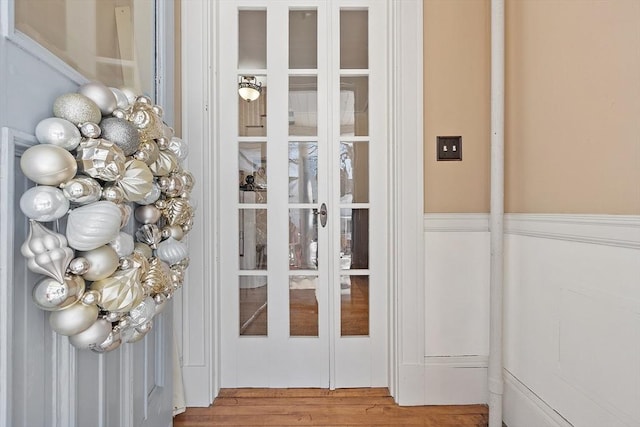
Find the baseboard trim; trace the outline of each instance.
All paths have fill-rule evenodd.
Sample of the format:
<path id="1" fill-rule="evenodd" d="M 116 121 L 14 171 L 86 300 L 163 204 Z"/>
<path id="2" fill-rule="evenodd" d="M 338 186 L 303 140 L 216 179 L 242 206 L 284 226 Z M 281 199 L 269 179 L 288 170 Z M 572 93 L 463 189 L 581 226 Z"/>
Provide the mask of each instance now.
<path id="1" fill-rule="evenodd" d="M 507 426 L 512 427 L 575 427 L 570 422 L 563 417 L 543 400 L 524 384 L 508 371 L 504 369 L 504 421 Z"/>

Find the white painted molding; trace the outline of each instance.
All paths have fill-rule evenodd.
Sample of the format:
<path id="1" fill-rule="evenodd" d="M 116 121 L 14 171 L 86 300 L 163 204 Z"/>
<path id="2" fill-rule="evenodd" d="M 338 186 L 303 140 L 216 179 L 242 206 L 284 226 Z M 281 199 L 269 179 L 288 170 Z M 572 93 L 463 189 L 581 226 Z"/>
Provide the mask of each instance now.
<path id="1" fill-rule="evenodd" d="M 620 247 L 640 249 L 640 215 L 564 214 L 513 214 L 505 214 L 505 234 L 516 235 Z M 438 213 L 432 214 L 426 213 L 424 217 L 424 232 L 488 232 L 490 227 L 488 214 L 480 213 Z"/>
<path id="2" fill-rule="evenodd" d="M 456 368 L 488 368 L 488 355 L 462 355 L 460 356 L 425 356 L 425 366 L 440 366 Z"/>
<path id="3" fill-rule="evenodd" d="M 0 401 L 0 425 L 12 425 L 12 418 L 10 400 L 12 386 L 12 373 L 10 367 L 11 350 L 13 341 L 12 311 L 13 291 L 12 286 L 5 286 L 13 282 L 14 221 L 15 179 L 15 157 L 37 143 L 35 136 L 6 127 L 2 127 L 0 137 L 0 206 L 7 207 L 3 212 L 8 212 L 8 215 L 0 215 L 0 238 L 3 243 L 0 247 L 0 286 L 0 300 L 6 304 L 0 311 L 0 396 L 4 396 Z"/>
<path id="4" fill-rule="evenodd" d="M 423 59 L 423 5 L 421 0 L 396 0 L 388 2 L 390 37 L 388 69 L 390 100 L 391 104 L 388 109 L 391 113 L 389 142 L 389 195 L 390 253 L 388 270 L 391 287 L 390 302 L 390 391 L 397 403 L 404 405 L 424 404 L 426 396 L 424 368 L 425 341 L 424 254 L 423 212 Z"/>
<path id="5" fill-rule="evenodd" d="M 505 230 L 506 234 L 552 239 L 635 249 L 640 249 L 640 215 L 598 215 L 576 214 L 506 214 L 505 219 Z"/>
<path id="6" fill-rule="evenodd" d="M 441 213 L 436 213 L 432 214 L 428 213 L 424 215 L 424 232 L 489 232 L 489 214 L 483 213 L 453 213 L 449 214 Z"/>
<path id="7" fill-rule="evenodd" d="M 508 426 L 517 427 L 573 427 L 573 425 L 515 377 L 515 376 L 505 369 L 504 372 L 505 390 L 504 397 L 505 401 L 504 410 L 504 421 Z"/>

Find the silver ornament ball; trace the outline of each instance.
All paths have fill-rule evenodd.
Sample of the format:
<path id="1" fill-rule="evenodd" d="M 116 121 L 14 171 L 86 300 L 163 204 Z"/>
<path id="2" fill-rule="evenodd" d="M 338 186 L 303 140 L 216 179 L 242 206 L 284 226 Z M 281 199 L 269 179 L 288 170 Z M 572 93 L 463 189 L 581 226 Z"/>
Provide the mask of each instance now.
<path id="1" fill-rule="evenodd" d="M 86 258 L 82 257 L 78 257 L 73 259 L 70 263 L 68 267 L 69 272 L 75 275 L 81 275 L 85 274 L 88 270 L 90 266 L 89 262 Z"/>
<path id="2" fill-rule="evenodd" d="M 101 134 L 101 130 L 98 124 L 90 122 L 86 122 L 79 125 L 80 132 L 84 138 L 99 138 Z"/>
<path id="3" fill-rule="evenodd" d="M 76 303 L 83 296 L 85 289 L 85 281 L 79 276 L 66 275 L 63 282 L 59 282 L 55 279 L 48 277 L 43 278 L 37 282 L 32 291 L 32 298 L 34 302 L 40 309 L 48 311 L 55 311 L 64 309 Z"/>
<path id="4" fill-rule="evenodd" d="M 85 84 L 80 87 L 78 91 L 81 94 L 92 100 L 97 105 L 100 110 L 102 115 L 108 115 L 112 113 L 117 106 L 117 100 L 115 95 L 107 86 L 102 83 L 93 81 Z"/>
<path id="5" fill-rule="evenodd" d="M 30 147 L 21 155 L 20 163 L 21 168 L 26 177 L 39 184 L 57 186 L 61 183 L 67 181 L 75 176 L 77 171 L 77 167 L 76 160 L 70 152 L 61 147 L 50 144 L 41 144 Z"/>

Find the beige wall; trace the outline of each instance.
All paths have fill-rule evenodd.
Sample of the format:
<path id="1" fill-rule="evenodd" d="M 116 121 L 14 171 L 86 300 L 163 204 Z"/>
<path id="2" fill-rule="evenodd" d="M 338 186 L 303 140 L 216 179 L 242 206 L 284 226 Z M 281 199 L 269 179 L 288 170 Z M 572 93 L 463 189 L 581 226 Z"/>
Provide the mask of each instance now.
<path id="1" fill-rule="evenodd" d="M 506 64 L 505 194 L 506 212 L 640 214 L 640 2 L 636 0 L 506 0 Z M 489 22 L 489 4 L 487 0 L 425 0 L 425 212 L 487 212 L 489 200 Z M 434 162 L 435 136 L 440 134 L 463 134 L 463 162 Z"/>
<path id="2" fill-rule="evenodd" d="M 513 212 L 640 214 L 640 2 L 636 0 L 558 0 L 552 1 L 512 0 L 507 3 L 506 134 L 506 211 Z"/>
<path id="3" fill-rule="evenodd" d="M 490 0 L 424 0 L 424 58 L 425 118 L 424 131 L 425 145 L 424 149 L 425 161 L 425 212 L 488 212 L 489 208 L 490 82 Z M 436 139 L 438 135 L 462 135 L 463 161 L 436 161 Z"/>

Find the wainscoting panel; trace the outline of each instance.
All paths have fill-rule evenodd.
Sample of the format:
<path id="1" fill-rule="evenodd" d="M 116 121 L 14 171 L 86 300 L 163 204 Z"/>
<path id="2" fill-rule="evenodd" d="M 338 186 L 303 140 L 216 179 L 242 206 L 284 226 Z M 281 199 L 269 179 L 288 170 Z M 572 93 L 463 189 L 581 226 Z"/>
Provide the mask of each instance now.
<path id="1" fill-rule="evenodd" d="M 489 348 L 489 234 L 487 214 L 428 214 L 424 216 L 425 244 L 425 372 L 426 404 L 448 404 L 487 403 L 487 364 Z"/>
<path id="2" fill-rule="evenodd" d="M 514 215 L 507 215 L 505 223 L 505 368 L 506 372 L 505 421 L 508 425 L 605 426 L 640 426 L 640 410 L 637 404 L 640 399 L 640 216 L 572 215 Z M 533 422 L 523 424 L 523 419 Z"/>

